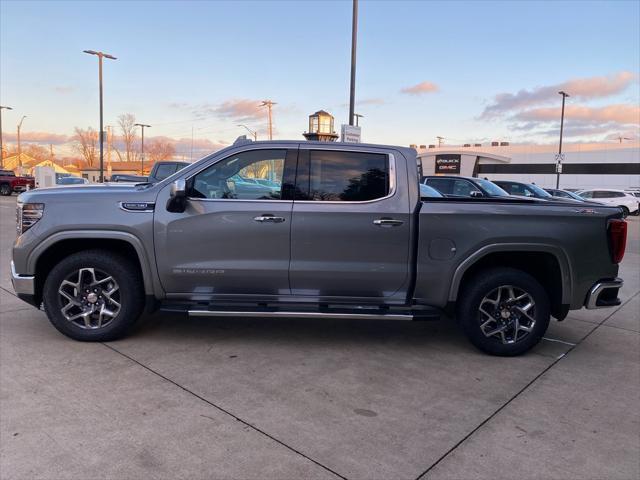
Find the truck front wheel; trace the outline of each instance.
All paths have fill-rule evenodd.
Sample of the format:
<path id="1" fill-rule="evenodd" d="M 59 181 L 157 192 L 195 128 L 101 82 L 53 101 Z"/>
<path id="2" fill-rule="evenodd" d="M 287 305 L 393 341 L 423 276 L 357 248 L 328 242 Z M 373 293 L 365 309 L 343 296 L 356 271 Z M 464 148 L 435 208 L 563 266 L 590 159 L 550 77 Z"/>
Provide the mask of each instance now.
<path id="1" fill-rule="evenodd" d="M 0 195 L 4 196 L 8 196 L 11 195 L 12 191 L 12 189 L 10 185 L 6 183 L 2 183 L 4 184 L 0 184 Z"/>
<path id="2" fill-rule="evenodd" d="M 139 317 L 144 305 L 144 288 L 138 269 L 126 258 L 108 251 L 98 250 L 87 250 L 70 255 L 55 265 L 47 277 L 44 285 L 43 300 L 47 316 L 56 329 L 71 338 L 82 341 L 110 341 L 123 336 Z"/>
<path id="3" fill-rule="evenodd" d="M 461 290 L 457 304 L 457 319 L 471 343 L 484 352 L 500 356 L 515 356 L 525 353 L 539 342 L 548 328 L 550 317 L 549 299 L 545 290 L 535 278 L 523 271 L 510 268 L 497 268 L 483 271 L 468 280 Z"/>

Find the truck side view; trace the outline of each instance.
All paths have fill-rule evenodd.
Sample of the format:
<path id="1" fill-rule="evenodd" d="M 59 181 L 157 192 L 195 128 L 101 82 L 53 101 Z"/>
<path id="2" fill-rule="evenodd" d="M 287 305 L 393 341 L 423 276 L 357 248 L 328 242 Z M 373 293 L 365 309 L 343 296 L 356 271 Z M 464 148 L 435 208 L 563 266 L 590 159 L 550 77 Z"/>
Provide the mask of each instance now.
<path id="1" fill-rule="evenodd" d="M 485 353 L 507 356 L 522 354 L 538 344 L 552 316 L 561 321 L 571 309 L 609 307 L 620 304 L 618 267 L 625 250 L 626 226 L 620 208 L 508 197 L 419 198 L 420 169 L 414 149 L 377 145 L 287 141 L 255 142 L 240 138 L 235 144 L 190 165 L 158 183 L 121 186 L 98 185 L 36 190 L 21 194 L 18 200 L 18 236 L 13 247 L 12 282 L 19 297 L 37 307 L 43 304 L 50 321 L 63 334 L 82 341 L 108 341 L 123 336 L 146 308 L 199 316 L 236 317 L 319 317 L 406 320 L 455 317 L 469 340 Z"/>
<path id="2" fill-rule="evenodd" d="M 17 176 L 15 174 L 12 170 L 4 170 L 0 169 L 0 195 L 4 196 L 8 196 L 14 193 L 20 193 L 35 187 L 35 181 L 33 177 Z"/>

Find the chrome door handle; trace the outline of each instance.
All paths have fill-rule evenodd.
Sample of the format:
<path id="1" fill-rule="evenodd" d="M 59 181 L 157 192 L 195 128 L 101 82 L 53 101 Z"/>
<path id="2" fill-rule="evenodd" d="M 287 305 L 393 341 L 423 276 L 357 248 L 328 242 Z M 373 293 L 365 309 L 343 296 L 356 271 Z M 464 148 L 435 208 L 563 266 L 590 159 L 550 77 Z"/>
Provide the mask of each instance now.
<path id="1" fill-rule="evenodd" d="M 403 225 L 404 221 L 399 220 L 383 218 L 381 219 L 377 219 L 373 221 L 373 224 L 379 226 L 399 226 Z"/>
<path id="2" fill-rule="evenodd" d="M 260 215 L 262 216 L 258 216 L 254 217 L 254 221 L 259 222 L 280 223 L 284 222 L 286 218 L 282 217 L 278 217 L 271 215 Z"/>

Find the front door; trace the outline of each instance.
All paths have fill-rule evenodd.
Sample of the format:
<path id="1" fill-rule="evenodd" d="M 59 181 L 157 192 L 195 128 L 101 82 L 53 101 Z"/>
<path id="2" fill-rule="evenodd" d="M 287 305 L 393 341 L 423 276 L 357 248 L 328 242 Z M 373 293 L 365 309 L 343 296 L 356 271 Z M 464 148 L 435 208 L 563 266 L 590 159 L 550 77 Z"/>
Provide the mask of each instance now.
<path id="1" fill-rule="evenodd" d="M 368 299 L 386 298 L 405 293 L 409 280 L 410 239 L 412 229 L 406 170 L 395 168 L 394 153 L 379 149 L 365 149 L 354 147 L 354 151 L 332 150 L 328 147 L 301 145 L 299 156 L 292 224 L 290 282 L 293 295 L 313 297 L 356 297 Z"/>
<path id="2" fill-rule="evenodd" d="M 163 205 L 164 192 L 160 194 L 155 216 L 155 246 L 157 263 L 162 286 L 168 294 L 187 294 L 194 299 L 205 299 L 231 295 L 290 295 L 288 276 L 292 200 L 286 198 L 282 188 L 289 171 L 294 172 L 297 158 L 297 150 L 271 148 L 249 150 L 234 154 L 213 163 L 187 179 L 187 203 L 185 213 L 169 213 Z"/>

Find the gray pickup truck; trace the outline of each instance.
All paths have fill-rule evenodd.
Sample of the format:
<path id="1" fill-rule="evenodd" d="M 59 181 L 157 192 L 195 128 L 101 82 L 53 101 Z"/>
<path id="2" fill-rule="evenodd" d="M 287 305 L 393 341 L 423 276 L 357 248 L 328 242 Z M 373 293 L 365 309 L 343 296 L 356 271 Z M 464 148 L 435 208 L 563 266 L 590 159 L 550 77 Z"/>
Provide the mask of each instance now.
<path id="1" fill-rule="evenodd" d="M 254 142 L 241 138 L 231 146 L 182 169 L 159 183 L 121 186 L 96 185 L 41 189 L 21 194 L 17 205 L 18 235 L 13 248 L 12 277 L 17 296 L 39 308 L 43 304 L 51 323 L 62 333 L 80 341 L 107 341 L 122 336 L 144 311 L 162 310 L 194 316 L 241 317 L 326 317 L 352 319 L 413 320 L 454 316 L 474 346 L 493 355 L 518 355 L 532 348 L 543 337 L 552 316 L 562 321 L 570 309 L 609 307 L 619 304 L 618 291 L 623 282 L 617 276 L 626 241 L 626 224 L 618 207 L 573 205 L 522 198 L 420 198 L 420 167 L 413 149 L 377 145 L 287 141 Z"/>

